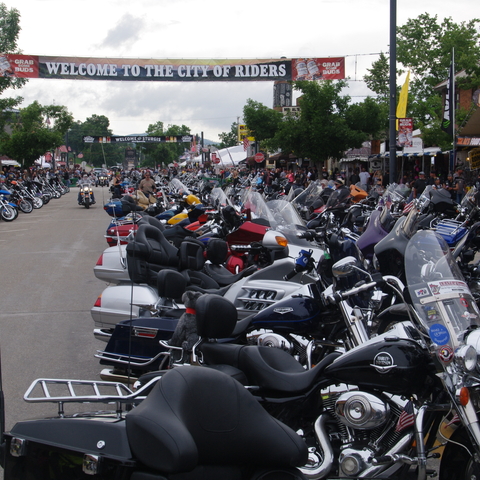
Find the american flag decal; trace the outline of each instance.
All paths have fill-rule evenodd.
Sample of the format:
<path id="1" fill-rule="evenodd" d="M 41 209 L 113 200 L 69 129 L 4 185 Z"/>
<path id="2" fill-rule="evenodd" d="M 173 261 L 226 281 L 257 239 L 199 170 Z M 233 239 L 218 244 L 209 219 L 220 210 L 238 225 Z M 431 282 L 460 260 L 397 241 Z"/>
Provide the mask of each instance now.
<path id="1" fill-rule="evenodd" d="M 409 212 L 414 206 L 414 200 L 412 200 L 412 201 L 405 205 L 402 213 L 405 214 Z"/>
<path id="2" fill-rule="evenodd" d="M 415 417 L 414 413 L 413 404 L 410 399 L 405 405 L 403 410 L 398 420 L 397 425 L 395 431 L 400 432 L 409 427 L 413 426 L 415 421 Z"/>

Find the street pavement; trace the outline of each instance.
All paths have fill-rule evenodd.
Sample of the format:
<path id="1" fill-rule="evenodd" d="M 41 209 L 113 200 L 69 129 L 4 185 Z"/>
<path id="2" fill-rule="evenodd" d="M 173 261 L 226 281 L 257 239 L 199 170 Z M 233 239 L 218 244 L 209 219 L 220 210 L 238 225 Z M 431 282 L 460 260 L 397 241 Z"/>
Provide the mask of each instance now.
<path id="1" fill-rule="evenodd" d="M 23 395 L 33 380 L 41 377 L 46 378 L 99 380 L 100 367 L 94 353 L 106 344 L 93 338 L 93 322 L 89 310 L 106 285 L 94 276 L 93 268 L 99 256 L 108 245 L 103 236 L 111 219 L 102 208 L 109 198 L 108 187 L 98 187 L 94 190 L 97 203 L 87 210 L 77 204 L 78 188 L 72 188 L 69 193 L 28 214 L 20 212 L 18 218 L 12 222 L 0 221 L 0 337 L 3 385 L 6 408 L 6 430 L 10 429 L 18 420 L 43 416 L 54 416 L 58 410 L 55 404 L 24 402 Z M 66 413 L 71 412 L 73 407 L 67 405 Z"/>

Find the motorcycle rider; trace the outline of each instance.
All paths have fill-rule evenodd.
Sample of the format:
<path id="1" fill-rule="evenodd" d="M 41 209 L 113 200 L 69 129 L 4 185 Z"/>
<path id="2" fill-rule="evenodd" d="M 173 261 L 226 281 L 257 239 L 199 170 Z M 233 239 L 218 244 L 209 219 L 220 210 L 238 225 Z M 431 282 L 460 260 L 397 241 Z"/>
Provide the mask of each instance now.
<path id="1" fill-rule="evenodd" d="M 155 180 L 151 178 L 151 174 L 149 170 L 147 170 L 143 179 L 140 181 L 139 186 L 139 190 L 141 190 L 144 195 L 148 198 L 149 196 L 155 192 L 156 188 Z"/>
<path id="2" fill-rule="evenodd" d="M 81 179 L 79 180 L 78 185 L 80 187 L 83 185 L 92 185 L 94 182 L 90 179 L 86 173 L 85 173 Z M 79 205 L 83 204 L 82 203 L 82 199 L 81 194 L 79 189 L 78 197 L 77 200 Z M 94 204 L 96 203 L 93 190 L 92 191 L 91 198 L 92 202 L 90 203 Z"/>

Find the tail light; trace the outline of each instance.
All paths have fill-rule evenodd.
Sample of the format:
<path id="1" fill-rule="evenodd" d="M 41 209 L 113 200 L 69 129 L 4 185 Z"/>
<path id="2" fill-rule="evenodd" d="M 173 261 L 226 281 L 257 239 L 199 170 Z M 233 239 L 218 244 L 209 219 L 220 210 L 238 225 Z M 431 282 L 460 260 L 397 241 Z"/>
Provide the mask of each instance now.
<path id="1" fill-rule="evenodd" d="M 96 263 L 97 266 L 102 266 L 103 264 L 103 253 L 98 259 Z"/>
<path id="2" fill-rule="evenodd" d="M 94 305 L 94 307 L 99 307 L 100 309 L 101 305 L 101 299 L 102 295 L 99 295 Z"/>

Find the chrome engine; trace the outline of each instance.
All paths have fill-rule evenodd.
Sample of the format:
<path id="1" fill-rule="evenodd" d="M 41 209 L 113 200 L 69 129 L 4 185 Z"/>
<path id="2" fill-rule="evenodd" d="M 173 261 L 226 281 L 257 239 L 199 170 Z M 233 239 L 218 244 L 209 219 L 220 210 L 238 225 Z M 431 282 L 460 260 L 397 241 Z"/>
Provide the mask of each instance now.
<path id="1" fill-rule="evenodd" d="M 373 476 L 381 472 L 386 473 L 391 473 L 402 466 L 401 464 L 375 464 L 372 459 L 404 451 L 411 443 L 413 433 L 399 432 L 394 431 L 403 409 L 402 400 L 398 399 L 399 404 L 392 398 L 385 398 L 365 392 L 356 390 L 348 391 L 348 387 L 342 385 L 343 389 L 335 392 L 329 390 L 321 392 L 326 414 L 337 421 L 337 428 L 328 431 L 328 444 L 322 444 L 320 440 L 320 446 L 323 451 L 331 450 L 334 444 L 340 451 L 338 458 L 339 476 L 351 477 L 356 478 L 360 476 L 365 477 Z"/>

